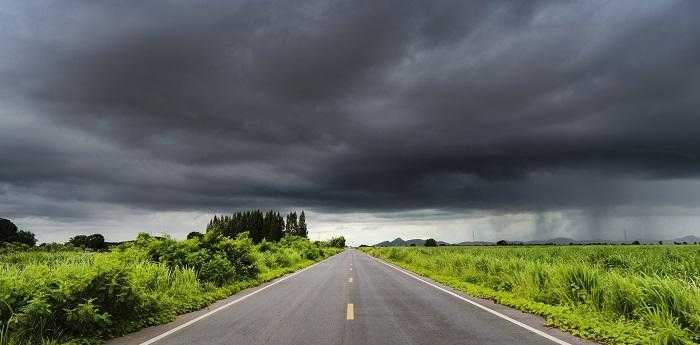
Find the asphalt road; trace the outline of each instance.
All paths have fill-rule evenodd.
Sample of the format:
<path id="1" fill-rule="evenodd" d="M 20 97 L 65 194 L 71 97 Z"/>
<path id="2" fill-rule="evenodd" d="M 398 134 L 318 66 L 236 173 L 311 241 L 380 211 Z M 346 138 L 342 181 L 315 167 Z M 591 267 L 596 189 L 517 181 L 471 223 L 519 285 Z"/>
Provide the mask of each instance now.
<path id="1" fill-rule="evenodd" d="M 570 335 L 558 336 L 553 340 L 508 320 L 469 303 L 455 295 L 424 283 L 409 275 L 354 250 L 348 250 L 249 296 L 250 290 L 232 298 L 234 302 L 218 311 L 203 314 L 186 326 L 174 330 L 162 328 L 130 337 L 112 340 L 109 344 L 146 344 L 169 345 L 213 344 L 428 344 L 552 344 L 581 343 Z"/>

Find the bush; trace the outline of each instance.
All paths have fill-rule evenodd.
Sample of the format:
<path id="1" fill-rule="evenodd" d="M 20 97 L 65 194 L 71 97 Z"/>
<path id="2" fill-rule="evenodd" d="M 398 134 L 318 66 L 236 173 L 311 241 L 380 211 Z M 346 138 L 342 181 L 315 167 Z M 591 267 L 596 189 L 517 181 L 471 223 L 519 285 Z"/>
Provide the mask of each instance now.
<path id="1" fill-rule="evenodd" d="M 234 278 L 236 273 L 230 261 L 220 254 L 214 254 L 206 260 L 204 262 L 198 269 L 198 275 L 201 280 L 212 282 L 220 286 Z"/>
<path id="2" fill-rule="evenodd" d="M 191 232 L 187 235 L 186 239 L 190 240 L 193 239 L 200 239 L 204 236 L 202 233 L 198 232 Z"/>
<path id="3" fill-rule="evenodd" d="M 51 246 L 19 251 L 15 250 L 0 252 L 0 338 L 5 337 L 9 343 L 19 345 L 46 343 L 97 343 L 99 338 L 121 335 L 143 327 L 171 321 L 177 314 L 198 309 L 216 300 L 245 288 L 311 263 L 311 259 L 322 258 L 340 250 L 313 244 L 306 239 L 290 236 L 279 243 L 271 242 L 263 244 L 267 249 L 263 253 L 244 233 L 233 240 L 208 233 L 200 239 L 177 241 L 167 237 L 155 237 L 141 233 L 135 242 L 122 245 L 110 252 L 87 252 L 70 247 Z"/>

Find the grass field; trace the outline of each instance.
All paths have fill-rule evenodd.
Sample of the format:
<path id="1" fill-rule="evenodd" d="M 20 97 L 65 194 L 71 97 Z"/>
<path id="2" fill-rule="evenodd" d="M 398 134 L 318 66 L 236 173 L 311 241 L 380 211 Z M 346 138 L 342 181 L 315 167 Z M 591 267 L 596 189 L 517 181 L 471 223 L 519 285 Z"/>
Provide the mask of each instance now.
<path id="1" fill-rule="evenodd" d="M 100 344 L 105 338 L 125 334 L 147 326 L 164 323 L 173 320 L 176 315 L 199 309 L 215 301 L 248 287 L 256 285 L 308 265 L 343 250 L 296 237 L 287 237 L 278 242 L 265 242 L 254 244 L 246 237 L 231 239 L 216 237 L 178 241 L 141 235 L 135 242 L 106 252 L 89 252 L 64 246 L 56 249 L 6 250 L 0 254 L 0 344 Z"/>
<path id="2" fill-rule="evenodd" d="M 599 246 L 517 246 L 410 248 L 362 248 L 369 254 L 388 261 L 472 295 L 493 299 L 503 304 L 544 316 L 549 323 L 583 337 L 609 344 L 685 344 L 700 343 L 700 245 L 631 246 L 603 245 Z"/>

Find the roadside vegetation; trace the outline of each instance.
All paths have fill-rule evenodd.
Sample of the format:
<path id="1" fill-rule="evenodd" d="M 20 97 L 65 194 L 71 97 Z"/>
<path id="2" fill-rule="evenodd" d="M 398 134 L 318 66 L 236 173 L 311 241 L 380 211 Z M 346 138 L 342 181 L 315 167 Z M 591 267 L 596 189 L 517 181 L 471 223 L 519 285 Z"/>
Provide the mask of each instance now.
<path id="1" fill-rule="evenodd" d="M 361 248 L 367 253 L 395 264 L 472 295 L 494 300 L 499 303 L 545 317 L 548 323 L 586 338 L 610 344 L 691 344 L 700 342 L 700 245 L 670 245 L 636 246 L 605 245 L 601 246 L 543 246 L 493 247 L 385 248 L 369 247 Z"/>
<path id="2" fill-rule="evenodd" d="M 52 244 L 39 247 L 21 243 L 5 243 L 0 246 L 0 344 L 100 344 L 107 338 L 125 334 L 148 326 L 169 322 L 179 314 L 196 310 L 248 287 L 254 286 L 309 265 L 343 250 L 344 239 L 340 238 L 325 242 L 312 242 L 297 232 L 282 231 L 278 240 L 269 240 L 257 234 L 271 229 L 243 222 L 239 225 L 253 231 L 236 231 L 233 237 L 227 236 L 221 228 L 211 225 L 205 233 L 191 233 L 186 240 L 177 240 L 166 236 L 158 237 L 142 233 L 133 241 L 105 247 L 103 237 L 93 235 L 74 238 L 66 244 Z"/>

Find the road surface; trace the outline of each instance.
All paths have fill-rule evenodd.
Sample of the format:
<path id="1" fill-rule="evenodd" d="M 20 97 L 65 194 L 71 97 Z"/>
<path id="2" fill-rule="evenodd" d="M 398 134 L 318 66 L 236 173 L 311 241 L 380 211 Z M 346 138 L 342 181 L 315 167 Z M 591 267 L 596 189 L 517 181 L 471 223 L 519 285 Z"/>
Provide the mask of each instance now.
<path id="1" fill-rule="evenodd" d="M 540 332 L 543 328 L 527 329 L 527 324 L 537 323 L 536 318 L 523 314 L 519 316 L 519 321 L 495 314 L 465 301 L 465 298 L 425 283 L 408 274 L 355 250 L 348 250 L 298 273 L 260 288 L 243 292 L 219 304 L 218 308 L 211 308 L 173 325 L 162 326 L 110 341 L 110 345 L 126 344 L 161 345 L 218 344 L 402 344 L 568 344 L 581 344 L 586 343 L 572 336 L 551 329 Z M 502 309 L 501 314 L 509 314 Z"/>

